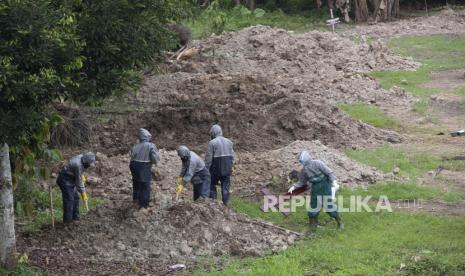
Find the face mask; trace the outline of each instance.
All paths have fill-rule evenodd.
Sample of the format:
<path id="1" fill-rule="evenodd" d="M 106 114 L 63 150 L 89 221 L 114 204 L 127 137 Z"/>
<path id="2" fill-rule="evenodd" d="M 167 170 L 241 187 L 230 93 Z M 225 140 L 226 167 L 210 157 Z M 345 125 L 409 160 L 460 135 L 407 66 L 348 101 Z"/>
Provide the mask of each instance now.
<path id="1" fill-rule="evenodd" d="M 86 169 L 87 169 L 92 165 L 89 163 L 83 163 L 83 167 Z"/>
<path id="2" fill-rule="evenodd" d="M 189 157 L 181 157 L 181 160 L 184 161 L 188 161 L 189 159 Z"/>

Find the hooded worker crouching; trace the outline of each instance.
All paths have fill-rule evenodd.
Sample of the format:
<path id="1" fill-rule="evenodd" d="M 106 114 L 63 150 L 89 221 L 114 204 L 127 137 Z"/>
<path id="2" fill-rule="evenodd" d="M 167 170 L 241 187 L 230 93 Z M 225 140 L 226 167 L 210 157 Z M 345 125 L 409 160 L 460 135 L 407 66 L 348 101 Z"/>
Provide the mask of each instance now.
<path id="1" fill-rule="evenodd" d="M 216 124 L 211 127 L 210 132 L 211 140 L 209 141 L 207 151 L 205 157 L 205 164 L 211 175 L 210 194 L 210 198 L 216 199 L 217 195 L 217 185 L 219 181 L 221 184 L 222 200 L 225 205 L 228 203 L 230 194 L 230 177 L 232 173 L 234 162 L 235 161 L 234 156 L 233 143 L 228 139 L 224 137 L 220 126 Z"/>
<path id="2" fill-rule="evenodd" d="M 311 187 L 311 200 L 310 205 L 311 209 L 308 213 L 310 226 L 316 226 L 318 223 L 318 215 L 323 207 L 328 215 L 335 219 L 340 229 L 344 229 L 344 224 L 338 212 L 337 207 L 334 203 L 335 193 L 338 187 L 335 174 L 333 172 L 325 163 L 319 160 L 313 160 L 308 152 L 309 151 L 302 151 L 298 156 L 299 161 L 303 167 L 300 173 L 299 181 L 288 190 L 291 194 L 293 190 L 305 184 L 309 183 Z"/>
<path id="3" fill-rule="evenodd" d="M 150 142 L 152 137 L 149 131 L 141 127 L 138 131 L 138 135 L 139 143 L 133 146 L 131 153 L 130 170 L 132 175 L 133 185 L 133 201 L 137 203 L 140 209 L 147 212 L 151 210 L 149 208 L 152 176 L 151 172 L 152 164 L 157 164 L 160 160 L 159 152 L 155 144 Z"/>
<path id="4" fill-rule="evenodd" d="M 63 207 L 63 223 L 77 222 L 79 219 L 79 193 L 81 194 L 81 198 L 86 202 L 88 198 L 83 181 L 83 172 L 95 163 L 96 158 L 95 154 L 91 152 L 77 155 L 71 158 L 60 171 L 56 182 L 60 188 L 62 193 Z"/>
<path id="5" fill-rule="evenodd" d="M 193 186 L 193 199 L 194 201 L 201 197 L 204 198 L 209 198 L 210 180 L 210 174 L 205 166 L 204 162 L 195 152 L 191 151 L 185 146 L 178 146 L 177 153 L 180 158 L 182 162 L 181 172 L 177 181 L 179 184 L 177 188 L 177 194 L 179 195 L 189 182 L 192 182 Z"/>

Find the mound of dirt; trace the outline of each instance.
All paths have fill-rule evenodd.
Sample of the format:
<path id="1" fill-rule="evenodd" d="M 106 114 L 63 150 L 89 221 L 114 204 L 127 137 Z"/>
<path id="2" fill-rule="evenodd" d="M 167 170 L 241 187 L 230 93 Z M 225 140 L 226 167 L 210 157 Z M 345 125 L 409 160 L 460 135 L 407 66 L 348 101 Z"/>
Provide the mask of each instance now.
<path id="1" fill-rule="evenodd" d="M 338 151 L 327 147 L 318 141 L 296 141 L 283 148 L 262 153 L 245 153 L 240 156 L 240 162 L 237 166 L 237 171 L 234 178 L 233 187 L 236 193 L 242 195 L 250 195 L 257 194 L 257 191 L 260 186 L 268 186 L 277 192 L 285 192 L 290 185 L 287 181 L 287 177 L 290 171 L 295 170 L 300 171 L 301 167 L 297 160 L 297 155 L 303 150 L 308 150 L 314 159 L 318 159 L 324 161 L 334 172 L 341 186 L 350 187 L 364 185 L 387 179 L 393 176 L 384 174 L 371 167 L 357 163 Z"/>
<path id="2" fill-rule="evenodd" d="M 465 33 L 465 10 L 453 10 L 447 7 L 439 13 L 431 16 L 423 16 L 415 18 L 390 22 L 382 22 L 372 25 L 366 25 L 358 24 L 354 28 L 345 28 L 339 32 L 345 36 L 368 36 L 372 38 L 389 38 L 403 36 L 436 35 L 459 35 Z"/>
<path id="3" fill-rule="evenodd" d="M 234 212 L 220 203 L 207 200 L 202 202 L 176 204 L 169 208 L 160 210 L 148 215 L 136 210 L 128 204 L 124 204 L 116 206 L 100 206 L 89 212 L 79 224 L 60 228 L 53 232 L 44 231 L 39 237 L 24 238 L 22 246 L 26 246 L 33 265 L 44 265 L 41 260 L 48 259 L 49 267 L 63 270 L 70 269 L 55 264 L 57 254 L 66 259 L 68 254 L 76 257 L 76 267 L 82 262 L 97 262 L 102 265 L 113 262 L 130 264 L 141 261 L 158 263 L 157 272 L 165 270 L 171 265 L 181 263 L 190 266 L 199 258 L 208 257 L 214 260 L 224 255 L 230 255 L 242 257 L 249 256 L 260 256 L 268 252 L 275 252 L 285 249 L 298 238 L 298 234 L 260 221 L 252 220 L 245 216 Z M 66 246 L 66 251 L 61 250 Z"/>
<path id="4" fill-rule="evenodd" d="M 274 185 L 277 192 L 287 190 L 288 183 L 286 182 L 288 173 L 292 170 L 301 170 L 296 157 L 300 151 L 307 150 L 312 154 L 313 158 L 323 160 L 335 173 L 340 183 L 344 186 L 362 186 L 393 177 L 390 175 L 386 175 L 373 168 L 360 164 L 350 159 L 337 150 L 326 147 L 319 141 L 296 141 L 284 147 L 274 150 L 258 152 L 237 152 L 236 157 L 236 170 L 232 178 L 231 192 L 236 196 L 252 196 L 260 195 L 260 188 L 265 185 Z M 88 190 L 91 196 L 98 196 L 116 202 L 131 201 L 132 189 L 132 182 L 129 167 L 129 158 L 128 154 L 109 157 L 101 153 L 97 153 L 97 165 L 95 169 L 87 173 L 88 185 Z M 153 183 L 152 202 L 156 209 L 168 208 L 175 204 L 174 199 L 177 178 L 181 167 L 181 163 L 175 151 L 169 151 L 160 149 L 161 161 L 153 170 L 154 181 Z M 180 196 L 182 201 L 192 201 L 192 186 Z"/>
<path id="5" fill-rule="evenodd" d="M 436 94 L 429 97 L 429 103 L 431 106 L 439 111 L 444 113 L 450 116 L 456 116 L 463 117 L 463 114 L 465 114 L 465 97 L 459 95 L 448 93 L 439 93 L 441 94 Z"/>
<path id="6" fill-rule="evenodd" d="M 208 131 L 213 123 L 218 122 L 224 127 L 225 133 L 235 141 L 237 149 L 248 150 L 274 149 L 296 140 L 318 139 L 326 145 L 339 148 L 374 145 L 387 141 L 398 142 L 402 139 L 394 132 L 377 129 L 349 117 L 338 109 L 337 103 L 361 101 L 379 105 L 409 108 L 409 98 L 403 91 L 394 89 L 389 91 L 380 88 L 374 80 L 360 72 L 376 69 L 414 69 L 418 64 L 409 59 L 395 55 L 380 43 L 355 43 L 351 40 L 332 33 L 314 32 L 295 35 L 284 30 L 261 26 L 256 26 L 233 33 L 228 33 L 192 43 L 200 50 L 199 58 L 185 61 L 171 61 L 164 66 L 166 73 L 147 77 L 144 86 L 138 94 L 129 96 L 128 105 L 134 110 L 119 117 L 102 126 L 103 132 L 95 143 L 106 153 L 115 154 L 126 152 L 129 144 L 134 141 L 137 127 L 145 127 L 152 131 L 156 142 L 160 147 L 173 149 L 180 144 L 185 143 L 192 148 L 203 151 L 209 138 Z"/>

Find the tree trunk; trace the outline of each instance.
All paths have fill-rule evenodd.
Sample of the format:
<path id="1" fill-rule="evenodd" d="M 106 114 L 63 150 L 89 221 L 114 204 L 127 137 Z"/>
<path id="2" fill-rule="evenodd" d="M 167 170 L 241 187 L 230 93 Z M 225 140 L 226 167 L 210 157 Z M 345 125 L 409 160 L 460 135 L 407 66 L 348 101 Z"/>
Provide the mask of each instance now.
<path id="1" fill-rule="evenodd" d="M 236 6 L 237 6 L 241 5 L 241 1 L 239 0 L 234 0 Z"/>
<path id="2" fill-rule="evenodd" d="M 368 18 L 368 8 L 366 0 L 357 0 L 353 1 L 354 5 L 354 9 L 355 19 L 357 22 L 366 22 Z"/>
<path id="3" fill-rule="evenodd" d="M 256 10 L 255 9 L 255 0 L 247 0 L 246 3 L 247 7 L 252 11 Z"/>
<path id="4" fill-rule="evenodd" d="M 13 270 L 16 266 L 16 248 L 15 241 L 14 218 L 13 197 L 13 193 L 11 171 L 9 155 L 9 146 L 5 143 L 0 145 L 0 266 L 8 270 Z"/>

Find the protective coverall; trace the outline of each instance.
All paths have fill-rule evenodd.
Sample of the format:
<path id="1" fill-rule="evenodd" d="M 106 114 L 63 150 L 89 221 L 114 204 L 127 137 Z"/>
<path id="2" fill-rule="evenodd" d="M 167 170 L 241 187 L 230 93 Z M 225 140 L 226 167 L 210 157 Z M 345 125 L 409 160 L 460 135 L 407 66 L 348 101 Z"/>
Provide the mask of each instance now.
<path id="1" fill-rule="evenodd" d="M 297 188 L 309 182 L 311 186 L 310 209 L 308 213 L 310 225 L 316 225 L 318 221 L 317 219 L 322 207 L 327 213 L 336 220 L 340 228 L 344 227 L 338 212 L 337 207 L 334 203 L 334 195 L 332 192 L 332 186 L 338 187 L 335 176 L 332 170 L 327 167 L 325 163 L 319 160 L 313 160 L 307 151 L 302 151 L 298 156 L 299 161 L 303 167 L 300 173 L 299 182 L 293 186 Z"/>
<path id="2" fill-rule="evenodd" d="M 141 128 L 138 132 L 139 143 L 133 146 L 131 153 L 130 170 L 132 175 L 133 187 L 133 200 L 139 203 L 139 208 L 148 208 L 150 200 L 151 186 L 152 177 L 151 170 L 152 164 L 157 164 L 160 160 L 159 152 L 155 144 L 150 142 L 152 136 L 148 130 Z"/>
<path id="3" fill-rule="evenodd" d="M 180 146 L 177 150 L 178 155 L 182 161 L 182 167 L 181 172 L 179 177 L 183 179 L 181 184 L 185 187 L 187 183 L 192 182 L 193 186 L 193 200 L 195 201 L 200 197 L 207 198 L 209 197 L 210 181 L 210 174 L 205 166 L 204 162 L 197 154 L 190 150 L 185 146 Z"/>
<path id="4" fill-rule="evenodd" d="M 233 143 L 228 138 L 223 137 L 222 128 L 218 125 L 213 125 L 210 131 L 211 140 L 209 141 L 207 151 L 205 157 L 205 164 L 211 175 L 210 194 L 210 198 L 215 199 L 217 198 L 217 185 L 219 181 L 221 184 L 222 200 L 225 205 L 228 203 L 230 194 L 230 178 L 234 161 Z"/>
<path id="5" fill-rule="evenodd" d="M 60 171 L 56 182 L 60 188 L 62 193 L 63 207 L 63 222 L 66 223 L 79 220 L 79 193 L 86 196 L 84 184 L 82 181 L 82 175 L 85 169 L 89 168 L 95 161 L 95 154 L 89 151 L 88 153 L 80 154 L 71 158 L 67 163 Z"/>

